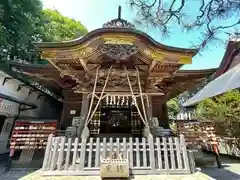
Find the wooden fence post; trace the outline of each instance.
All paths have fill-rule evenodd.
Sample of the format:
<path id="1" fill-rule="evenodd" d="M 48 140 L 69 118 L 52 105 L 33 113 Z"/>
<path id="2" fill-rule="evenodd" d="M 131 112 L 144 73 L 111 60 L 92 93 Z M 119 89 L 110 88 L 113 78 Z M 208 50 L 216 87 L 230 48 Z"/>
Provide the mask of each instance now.
<path id="1" fill-rule="evenodd" d="M 148 138 L 149 149 L 150 161 L 150 166 L 152 171 L 155 171 L 156 167 L 155 166 L 155 155 L 154 150 L 155 152 L 154 142 L 152 134 L 150 134 Z"/>
<path id="2" fill-rule="evenodd" d="M 93 145 L 93 138 L 91 137 L 89 142 L 89 146 L 88 161 L 88 168 L 91 168 L 92 160 Z M 86 150 L 81 147 L 81 153 L 83 149 L 84 152 Z M 83 161 L 85 161 L 84 159 Z M 80 160 L 81 162 L 81 159 Z"/>
<path id="3" fill-rule="evenodd" d="M 46 148 L 45 152 L 44 159 L 42 167 L 43 170 L 48 170 L 49 169 L 48 164 L 50 163 L 48 163 L 50 159 L 50 156 L 52 144 L 53 134 L 50 134 L 48 137 L 47 145 Z"/>
<path id="4" fill-rule="evenodd" d="M 67 149 L 65 161 L 64 170 L 68 170 L 69 166 L 70 157 L 72 146 L 72 138 L 68 138 Z"/>
<path id="5" fill-rule="evenodd" d="M 60 171 L 62 167 L 63 162 L 63 158 L 65 146 L 65 137 L 61 137 L 61 140 L 59 153 L 57 163 L 57 170 L 59 170 Z"/>
<path id="6" fill-rule="evenodd" d="M 72 162 L 72 170 L 75 170 L 76 168 L 76 161 L 77 157 L 78 145 L 79 139 L 80 138 L 76 137 L 74 143 L 74 148 Z"/>
<path id="7" fill-rule="evenodd" d="M 186 146 L 184 135 L 181 134 L 180 137 L 180 145 L 183 155 L 184 165 L 185 167 L 184 168 L 190 171 L 190 168 L 188 156 Z"/>
<path id="8" fill-rule="evenodd" d="M 166 137 L 162 137 L 163 142 L 162 140 L 163 144 L 164 156 L 164 168 L 168 171 L 169 170 L 169 166 L 168 153 L 167 142 Z"/>
<path id="9" fill-rule="evenodd" d="M 188 151 L 187 150 L 189 159 L 190 167 L 190 171 L 191 173 L 195 173 L 195 166 L 196 168 L 194 157 L 193 151 L 189 150 Z"/>
<path id="10" fill-rule="evenodd" d="M 146 144 L 146 140 L 144 136 L 142 139 L 142 143 L 143 157 L 143 166 L 146 167 L 147 167 L 147 157 Z"/>
<path id="11" fill-rule="evenodd" d="M 173 146 L 173 141 L 172 137 L 169 137 L 169 141 L 170 155 L 171 167 L 172 169 L 176 169 L 175 158 L 175 156 Z"/>
<path id="12" fill-rule="evenodd" d="M 53 147 L 54 145 L 51 159 L 50 166 L 50 170 L 53 171 L 56 167 L 57 157 L 58 153 L 58 149 L 60 137 L 55 137 L 53 143 Z"/>
<path id="13" fill-rule="evenodd" d="M 101 153 L 100 144 L 100 139 L 99 136 L 96 140 L 96 146 L 95 161 L 95 167 L 99 167 L 100 165 L 100 151 Z"/>
<path id="14" fill-rule="evenodd" d="M 81 150 L 79 167 L 78 169 L 82 171 L 84 169 L 85 161 L 85 157 L 86 147 L 87 139 L 86 138 L 82 138 L 81 143 Z"/>
<path id="15" fill-rule="evenodd" d="M 129 155 L 129 159 L 130 163 L 129 161 L 130 165 L 130 168 L 134 167 L 133 166 L 133 140 L 130 136 L 129 141 L 129 152 L 130 150 Z"/>
<path id="16" fill-rule="evenodd" d="M 179 139 L 180 138 L 176 137 L 174 139 L 176 147 L 177 162 L 178 166 L 177 164 L 178 168 L 178 169 L 182 169 L 182 162 L 181 153 L 181 149 L 179 141 Z"/>
<path id="17" fill-rule="evenodd" d="M 135 138 L 136 146 L 136 163 L 137 167 L 140 167 L 140 155 L 139 142 L 139 138 Z"/>
<path id="18" fill-rule="evenodd" d="M 157 150 L 158 164 L 158 169 L 160 169 L 161 171 L 162 167 L 162 154 L 161 149 L 162 151 L 161 146 L 161 145 L 159 137 L 157 137 L 156 140 L 157 146 Z"/>

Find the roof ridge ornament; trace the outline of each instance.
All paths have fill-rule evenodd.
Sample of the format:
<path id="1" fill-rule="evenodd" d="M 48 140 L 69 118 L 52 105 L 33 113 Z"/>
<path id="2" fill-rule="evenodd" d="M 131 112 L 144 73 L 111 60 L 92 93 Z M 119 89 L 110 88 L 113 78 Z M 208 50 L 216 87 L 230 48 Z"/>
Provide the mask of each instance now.
<path id="1" fill-rule="evenodd" d="M 118 6 L 118 18 L 120 21 L 121 17 L 121 6 Z"/>
<path id="2" fill-rule="evenodd" d="M 119 6 L 118 9 L 118 18 L 116 19 L 114 19 L 105 23 L 104 25 L 103 23 L 103 28 L 122 28 L 135 29 L 135 26 L 127 21 L 121 18 L 121 6 Z"/>

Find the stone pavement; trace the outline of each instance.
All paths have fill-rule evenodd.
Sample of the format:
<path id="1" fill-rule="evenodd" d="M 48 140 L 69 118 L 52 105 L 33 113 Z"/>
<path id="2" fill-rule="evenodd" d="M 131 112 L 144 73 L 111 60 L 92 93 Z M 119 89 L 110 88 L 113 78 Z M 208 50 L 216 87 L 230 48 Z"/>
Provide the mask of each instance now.
<path id="1" fill-rule="evenodd" d="M 33 171 L 21 170 L 10 170 L 12 171 L 6 173 L 4 172 L 4 168 L 0 168 L 0 180 L 101 180 L 101 178 L 100 177 L 92 176 L 57 176 L 51 177 L 53 176 L 45 177 L 41 176 L 41 172 L 40 170 L 32 172 Z M 144 175 L 132 177 L 129 179 L 134 180 L 211 180 L 212 178 L 200 172 L 197 172 L 197 173 L 190 175 L 154 175 L 144 176 Z"/>
<path id="2" fill-rule="evenodd" d="M 130 178 L 133 180 L 240 180 L 240 160 L 235 160 L 227 158 L 226 159 L 221 157 L 222 162 L 223 164 L 223 168 L 221 169 L 214 167 L 203 168 L 201 171 L 191 175 L 171 175 L 165 176 L 167 175 L 161 175 L 137 176 Z M 19 170 L 13 169 L 9 172 L 5 173 L 3 167 L 0 167 L 0 180 L 54 180 L 100 180 L 100 177 L 72 176 L 63 176 L 47 177 L 43 177 L 41 176 L 41 172 L 40 170 L 36 171 L 23 169 Z"/>
<path id="3" fill-rule="evenodd" d="M 130 180 L 211 180 L 212 178 L 200 172 L 197 172 L 197 173 L 190 175 L 142 175 L 131 177 Z M 30 174 L 20 179 L 21 180 L 101 180 L 101 178 L 96 176 L 62 176 L 42 177 L 40 171 L 37 171 L 37 172 Z"/>
<path id="4" fill-rule="evenodd" d="M 4 167 L 0 167 L 0 180 L 17 180 L 21 178 L 22 177 L 26 176 L 26 175 L 35 172 L 32 170 L 27 170 L 23 169 L 19 170 L 12 170 L 8 172 L 5 172 L 5 168 Z"/>

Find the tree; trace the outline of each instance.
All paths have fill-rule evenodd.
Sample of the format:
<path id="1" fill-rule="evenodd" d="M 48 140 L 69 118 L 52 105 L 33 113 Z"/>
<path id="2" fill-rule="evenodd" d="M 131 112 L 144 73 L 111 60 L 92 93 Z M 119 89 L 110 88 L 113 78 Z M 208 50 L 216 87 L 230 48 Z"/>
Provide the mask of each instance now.
<path id="1" fill-rule="evenodd" d="M 180 107 L 178 98 L 176 97 L 172 99 L 167 102 L 168 114 L 170 120 L 176 120 L 177 116 L 180 111 Z"/>
<path id="2" fill-rule="evenodd" d="M 19 1 L 1 0 L 0 3 L 0 58 L 1 60 L 8 55 L 12 56 L 16 56 L 23 59 L 30 59 L 35 55 L 35 51 L 32 45 L 32 41 L 36 40 L 36 34 L 39 34 L 38 29 L 39 31 L 38 25 L 39 27 L 40 19 L 41 15 L 42 5 L 40 0 L 23 0 Z"/>
<path id="3" fill-rule="evenodd" d="M 195 1 L 179 0 L 170 0 L 166 1 L 162 0 L 128 0 L 130 6 L 137 11 L 137 22 L 145 25 L 149 25 L 157 28 L 161 31 L 163 36 L 169 35 L 171 24 L 177 24 L 181 27 L 186 30 L 198 30 L 202 32 L 200 36 L 200 44 L 194 44 L 195 47 L 201 49 L 205 47 L 210 41 L 215 39 L 224 32 L 229 33 L 230 28 L 239 28 L 240 22 L 240 0 L 199 0 Z M 239 35 L 238 31 L 235 33 Z"/>
<path id="4" fill-rule="evenodd" d="M 43 17 L 43 26 L 42 28 L 44 37 L 43 38 L 44 41 L 63 41 L 75 39 L 80 37 L 84 35 L 88 32 L 85 26 L 82 25 L 80 21 L 77 21 L 73 19 L 66 17 L 62 15 L 56 10 L 55 10 L 46 9 L 42 11 Z"/>
<path id="5" fill-rule="evenodd" d="M 42 4 L 40 0 L 23 0 L 17 1 L 5 0 L 1 0 L 0 3 L 0 60 L 6 60 L 9 54 L 11 58 L 15 57 L 29 61 L 33 61 L 39 59 L 39 55 L 37 51 L 33 45 L 33 42 L 42 41 L 60 41 L 74 39 L 87 33 L 87 29 L 79 22 L 64 16 L 55 10 L 42 10 Z"/>
<path id="6" fill-rule="evenodd" d="M 227 92 L 226 93 L 217 97 L 211 99 L 207 99 L 201 102 L 197 105 L 196 114 L 198 118 L 206 120 L 211 120 L 215 123 L 217 128 L 216 129 L 218 134 L 222 135 L 226 135 L 230 137 L 240 137 L 240 105 L 239 107 L 240 101 L 240 90 L 235 90 Z"/>

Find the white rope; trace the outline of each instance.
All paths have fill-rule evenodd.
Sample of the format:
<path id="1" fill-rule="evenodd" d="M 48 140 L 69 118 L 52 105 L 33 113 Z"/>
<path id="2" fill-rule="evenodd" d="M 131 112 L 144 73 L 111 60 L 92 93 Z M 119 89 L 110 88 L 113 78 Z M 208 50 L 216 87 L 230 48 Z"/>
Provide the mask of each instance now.
<path id="1" fill-rule="evenodd" d="M 95 95 L 96 87 L 98 76 L 99 71 L 100 67 L 101 66 L 99 66 L 96 71 L 96 75 L 93 89 L 91 100 L 88 112 L 85 123 L 86 123 L 89 117 L 91 112 L 92 106 L 94 99 Z"/>
<path id="2" fill-rule="evenodd" d="M 148 108 L 150 106 L 149 99 L 148 95 L 144 94 L 144 95 L 146 98 Z"/>
<path id="3" fill-rule="evenodd" d="M 103 96 L 103 94 L 105 90 L 107 83 L 108 82 L 112 67 L 113 66 L 111 66 L 108 72 L 108 74 L 106 78 L 105 83 L 100 96 L 94 110 L 93 111 L 90 117 L 86 122 L 85 126 L 88 126 L 86 125 L 90 122 L 94 115 L 100 103 Z"/>
<path id="4" fill-rule="evenodd" d="M 146 111 L 144 102 L 143 97 L 141 85 L 139 74 L 138 68 L 136 67 L 135 67 L 137 72 L 138 86 L 139 84 L 140 97 L 142 104 L 143 112 L 145 120 L 146 123 L 148 128 L 149 128 L 149 124 L 148 124 Z"/>
<path id="5" fill-rule="evenodd" d="M 135 103 L 135 105 L 139 114 L 141 119 L 145 125 L 145 126 L 149 128 L 146 123 L 142 115 L 137 103 L 135 95 L 134 95 L 131 83 L 129 77 L 126 67 L 124 67 L 124 68 L 127 78 L 130 90 L 132 94 L 132 97 Z"/>

